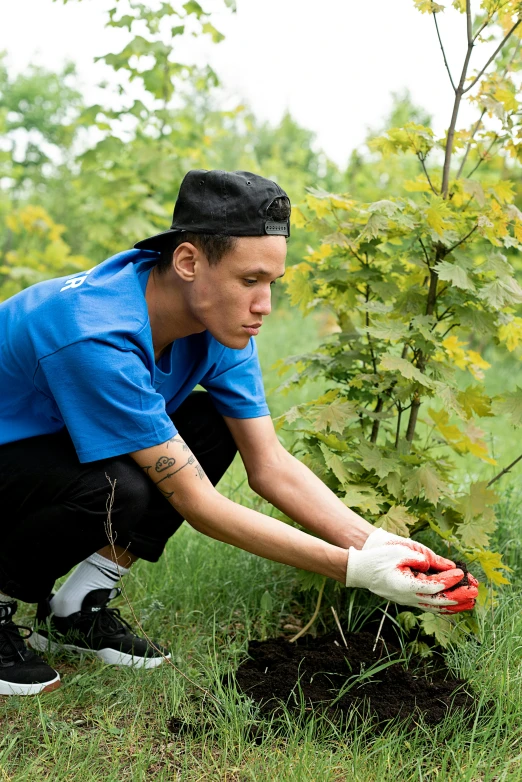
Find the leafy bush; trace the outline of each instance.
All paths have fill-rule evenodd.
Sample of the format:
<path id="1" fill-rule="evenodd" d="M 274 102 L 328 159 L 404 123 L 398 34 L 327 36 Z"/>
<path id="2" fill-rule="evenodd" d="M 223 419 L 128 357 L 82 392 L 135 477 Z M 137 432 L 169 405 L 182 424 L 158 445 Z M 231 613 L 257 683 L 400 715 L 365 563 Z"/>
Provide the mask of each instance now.
<path id="1" fill-rule="evenodd" d="M 522 319 L 515 314 L 522 297 L 512 262 L 522 247 L 522 214 L 515 205 L 513 184 L 492 174 L 486 165 L 481 181 L 474 176 L 482 163 L 501 151 L 507 172 L 522 155 L 520 115 L 513 72 L 518 66 L 519 42 L 512 37 L 520 28 L 516 3 L 484 3 L 479 17 L 472 23 L 468 2 L 453 3 L 467 16 L 468 44 L 458 85 L 452 80 L 455 98 L 450 126 L 441 139 L 428 126 L 409 122 L 372 141 L 373 153 L 382 158 L 404 154 L 418 157 L 420 175 L 403 183 L 403 192 L 372 203 L 360 203 L 348 194 L 333 194 L 315 188 L 294 211 L 294 223 L 322 235 L 322 244 L 286 273 L 291 301 L 306 313 L 318 306 L 332 310 L 337 326 L 318 352 L 292 358 L 297 371 L 284 385 L 289 386 L 323 378 L 327 393 L 312 402 L 292 407 L 278 422 L 291 425 L 297 436 L 293 449 L 348 505 L 391 532 L 409 536 L 428 528 L 469 562 L 479 564 L 492 585 L 507 584 L 501 555 L 488 547 L 497 522 L 493 507 L 498 497 L 485 480 L 462 487 L 455 477 L 456 460 L 465 453 L 495 465 L 477 420 L 506 412 L 516 425 L 522 422 L 522 391 L 492 399 L 482 383 L 488 365 L 477 344 L 504 344 L 510 352 L 522 339 Z M 469 54 L 488 27 L 502 26 L 506 32 L 493 73 L 468 76 Z M 478 91 L 473 97 L 481 116 L 470 130 L 456 130 L 460 99 L 477 83 Z M 447 621 L 425 614 L 425 630 L 447 640 Z M 444 6 L 422 0 L 417 7 L 436 16 Z M 460 151 L 457 166 L 451 167 L 454 150 Z M 490 129 L 487 118 L 493 118 L 496 130 Z"/>

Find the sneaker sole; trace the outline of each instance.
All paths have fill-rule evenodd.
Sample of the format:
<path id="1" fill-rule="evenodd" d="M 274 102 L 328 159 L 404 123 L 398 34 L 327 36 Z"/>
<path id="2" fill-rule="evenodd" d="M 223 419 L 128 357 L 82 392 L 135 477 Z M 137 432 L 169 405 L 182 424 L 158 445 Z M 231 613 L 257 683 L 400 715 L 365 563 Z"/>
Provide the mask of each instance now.
<path id="1" fill-rule="evenodd" d="M 143 668 L 150 669 L 155 668 L 162 664 L 165 658 L 170 660 L 170 654 L 165 655 L 165 657 L 138 657 L 109 648 L 97 650 L 93 650 L 70 644 L 62 644 L 51 641 L 45 636 L 33 632 L 28 641 L 29 645 L 34 649 L 41 652 L 50 652 L 57 653 L 64 650 L 71 651 L 81 654 L 93 655 L 97 657 L 107 664 L 112 665 L 121 665 L 136 668 Z"/>
<path id="2" fill-rule="evenodd" d="M 55 678 L 47 682 L 41 683 L 26 684 L 10 682 L 4 680 L 0 680 L 0 695 L 4 695 L 8 696 L 17 695 L 22 696 L 39 694 L 53 691 L 57 689 L 61 686 L 60 677 L 58 673 Z"/>

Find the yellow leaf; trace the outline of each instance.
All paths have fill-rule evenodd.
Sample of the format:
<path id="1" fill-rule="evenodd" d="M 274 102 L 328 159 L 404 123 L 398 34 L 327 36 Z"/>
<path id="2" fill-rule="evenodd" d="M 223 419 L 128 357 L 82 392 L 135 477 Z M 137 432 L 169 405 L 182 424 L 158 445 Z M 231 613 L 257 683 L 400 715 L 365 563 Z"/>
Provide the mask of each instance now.
<path id="1" fill-rule="evenodd" d="M 422 13 L 427 13 L 432 14 L 444 11 L 444 6 L 435 2 L 432 0 L 414 0 L 415 7 Z"/>
<path id="2" fill-rule="evenodd" d="M 516 349 L 522 340 L 522 318 L 514 317 L 510 322 L 501 326 L 498 331 L 498 336 L 500 341 L 505 343 L 508 350 L 511 352 Z"/>
<path id="3" fill-rule="evenodd" d="M 448 215 L 447 206 L 440 198 L 436 200 L 433 200 L 431 205 L 427 210 L 426 215 L 427 221 L 430 226 L 437 234 L 442 235 L 444 231 L 451 226 L 451 223 L 444 219 Z"/>
<path id="4" fill-rule="evenodd" d="M 316 214 L 319 219 L 323 219 L 330 214 L 329 201 L 328 199 L 320 199 L 315 197 L 311 195 L 306 195 L 306 202 L 309 208 Z"/>
<path id="5" fill-rule="evenodd" d="M 469 362 L 468 369 L 473 376 L 477 379 L 482 380 L 485 374 L 480 370 L 490 368 L 491 365 L 480 356 L 480 354 L 470 349 L 467 353 L 467 357 Z"/>
<path id="6" fill-rule="evenodd" d="M 487 551 L 482 551 L 475 555 L 487 578 L 494 584 L 508 584 L 509 580 L 502 575 L 498 570 L 504 570 L 508 572 L 512 572 L 512 569 L 502 563 L 501 554 L 497 552 Z"/>
<path id="7" fill-rule="evenodd" d="M 306 218 L 302 212 L 298 207 L 292 207 L 291 216 L 291 225 L 297 228 L 301 228 L 305 226 L 307 222 Z"/>
<path id="8" fill-rule="evenodd" d="M 426 179 L 419 175 L 416 180 L 405 180 L 403 184 L 406 191 L 411 192 L 430 192 L 431 190 L 430 186 Z"/>
<path id="9" fill-rule="evenodd" d="M 511 91 L 507 89 L 497 88 L 494 93 L 494 98 L 499 102 L 500 102 L 506 111 L 516 111 L 518 108 L 518 103 L 515 96 Z"/>
<path id="10" fill-rule="evenodd" d="M 454 334 L 444 339 L 441 344 L 454 362 L 456 366 L 462 369 L 465 369 L 468 363 L 465 351 L 460 346 L 468 344 L 465 342 L 461 342 Z"/>
<path id="11" fill-rule="evenodd" d="M 501 203 L 511 203 L 514 199 L 515 194 L 513 185 L 510 181 L 506 180 L 500 180 L 498 183 L 490 188 Z M 494 202 L 492 205 L 492 209 L 494 209 Z"/>

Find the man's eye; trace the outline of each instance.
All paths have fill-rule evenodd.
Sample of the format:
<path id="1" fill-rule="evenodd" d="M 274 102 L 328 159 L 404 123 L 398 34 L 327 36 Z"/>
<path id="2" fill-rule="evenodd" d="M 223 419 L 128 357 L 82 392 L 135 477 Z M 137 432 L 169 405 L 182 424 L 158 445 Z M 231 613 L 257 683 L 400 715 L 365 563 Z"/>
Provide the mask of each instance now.
<path id="1" fill-rule="evenodd" d="M 245 282 L 250 285 L 253 284 L 254 284 L 258 281 L 255 279 L 245 279 Z"/>
<path id="2" fill-rule="evenodd" d="M 277 281 L 275 280 L 273 281 L 271 281 L 270 285 L 273 286 L 277 284 Z"/>

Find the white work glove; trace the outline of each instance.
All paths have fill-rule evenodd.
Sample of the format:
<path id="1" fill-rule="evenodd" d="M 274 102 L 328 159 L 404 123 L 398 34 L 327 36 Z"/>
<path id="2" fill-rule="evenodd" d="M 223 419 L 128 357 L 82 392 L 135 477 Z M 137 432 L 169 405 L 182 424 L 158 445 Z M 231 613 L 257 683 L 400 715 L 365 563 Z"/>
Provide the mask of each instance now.
<path id="1" fill-rule="evenodd" d="M 415 541 L 392 534 L 377 528 L 368 538 L 361 550 L 350 547 L 347 566 L 346 585 L 352 587 L 365 588 L 386 599 L 404 605 L 417 607 L 427 611 L 440 614 L 453 613 L 472 609 L 478 592 L 478 583 L 472 575 L 468 574 L 469 584 L 461 586 L 450 592 L 444 592 L 460 582 L 464 575 L 463 571 L 455 567 L 453 562 L 438 555 L 425 546 Z M 434 575 L 425 575 L 428 570 L 437 571 Z"/>

